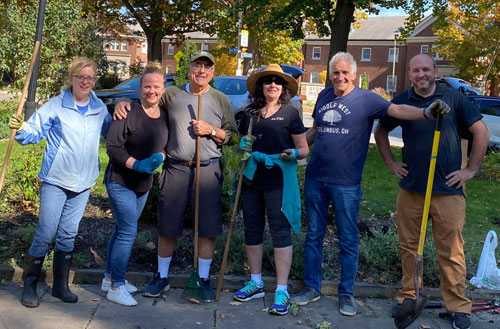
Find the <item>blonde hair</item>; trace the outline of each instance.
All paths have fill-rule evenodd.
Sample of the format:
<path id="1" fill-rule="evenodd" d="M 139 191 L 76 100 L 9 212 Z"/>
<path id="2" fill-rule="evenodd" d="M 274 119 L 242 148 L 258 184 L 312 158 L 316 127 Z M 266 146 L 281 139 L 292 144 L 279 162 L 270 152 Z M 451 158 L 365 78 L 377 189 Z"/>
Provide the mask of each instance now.
<path id="1" fill-rule="evenodd" d="M 142 82 L 145 75 L 148 74 L 157 74 L 161 76 L 164 83 L 165 83 L 165 78 L 161 64 L 157 61 L 150 61 L 146 66 L 140 78 L 140 84 L 142 87 Z"/>
<path id="2" fill-rule="evenodd" d="M 95 63 L 95 62 L 86 57 L 80 57 L 73 60 L 73 62 L 69 65 L 68 70 L 68 74 L 67 81 L 68 85 L 71 85 L 71 79 L 72 75 L 78 75 L 81 71 L 83 69 L 87 67 L 91 67 L 94 72 L 95 75 L 97 71 L 97 67 Z"/>

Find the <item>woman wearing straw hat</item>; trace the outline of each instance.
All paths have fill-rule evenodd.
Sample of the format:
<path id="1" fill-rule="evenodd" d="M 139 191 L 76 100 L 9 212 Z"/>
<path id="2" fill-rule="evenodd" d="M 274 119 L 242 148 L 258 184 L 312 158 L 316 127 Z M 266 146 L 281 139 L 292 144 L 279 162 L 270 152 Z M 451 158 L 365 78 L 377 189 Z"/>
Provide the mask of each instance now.
<path id="1" fill-rule="evenodd" d="M 297 110 L 289 104 L 290 97 L 297 93 L 298 85 L 295 79 L 284 73 L 278 64 L 271 64 L 263 71 L 257 72 L 247 79 L 247 88 L 251 96 L 251 103 L 245 110 L 245 114 L 239 125 L 240 151 L 252 153 L 244 173 L 247 178 L 253 178 L 249 184 L 244 184 L 242 191 L 242 203 L 245 231 L 245 248 L 252 279 L 241 289 L 234 294 L 234 299 L 241 301 L 264 297 L 263 284 L 261 274 L 265 221 L 267 217 L 273 243 L 277 283 L 274 302 L 268 311 L 273 314 L 283 315 L 288 313 L 289 305 L 289 295 L 287 291 L 287 282 L 292 260 L 292 246 L 291 227 L 296 233 L 300 232 L 300 196 L 296 179 L 296 160 L 307 157 L 309 150 L 306 139 L 304 126 Z M 252 136 L 246 136 L 253 119 Z M 295 191 L 296 195 L 290 195 L 290 191 Z"/>

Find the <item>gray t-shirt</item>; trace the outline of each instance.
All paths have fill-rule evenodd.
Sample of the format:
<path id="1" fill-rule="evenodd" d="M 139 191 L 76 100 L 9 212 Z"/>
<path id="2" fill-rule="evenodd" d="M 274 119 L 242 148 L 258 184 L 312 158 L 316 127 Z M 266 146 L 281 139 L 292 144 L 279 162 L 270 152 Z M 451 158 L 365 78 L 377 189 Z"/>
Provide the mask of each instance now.
<path id="1" fill-rule="evenodd" d="M 168 115 L 169 129 L 169 141 L 167 145 L 167 155 L 175 160 L 184 161 L 196 160 L 196 136 L 193 131 L 191 121 L 198 118 L 198 95 L 191 94 L 186 90 L 187 84 L 167 88 L 160 101 L 160 107 L 166 111 Z M 223 144 L 229 143 L 233 134 L 236 132 L 236 126 L 231 104 L 226 96 L 222 93 L 210 87 L 209 90 L 202 95 L 202 103 L 201 120 L 206 122 L 225 131 L 226 137 Z M 201 161 L 222 157 L 222 146 L 214 141 L 210 136 L 201 136 L 200 157 Z"/>

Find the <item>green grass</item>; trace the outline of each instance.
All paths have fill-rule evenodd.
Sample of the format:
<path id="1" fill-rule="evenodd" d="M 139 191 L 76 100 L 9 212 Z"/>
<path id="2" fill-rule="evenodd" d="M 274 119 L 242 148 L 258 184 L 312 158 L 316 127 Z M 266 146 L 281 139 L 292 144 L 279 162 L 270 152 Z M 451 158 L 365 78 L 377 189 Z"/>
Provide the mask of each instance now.
<path id="1" fill-rule="evenodd" d="M 464 247 L 469 275 L 475 273 L 486 235 L 489 230 L 499 231 L 500 219 L 500 184 L 494 181 L 479 179 L 472 179 L 466 183 L 467 202 L 466 211 L 466 223 L 463 230 Z M 360 213 L 365 216 L 373 217 L 375 220 L 389 216 L 396 211 L 396 198 L 399 187 L 397 178 L 389 173 L 375 147 L 370 146 L 363 174 L 363 189 L 364 199 L 362 203 Z M 500 172 L 500 162 L 496 153 L 489 153 L 485 162 L 489 164 L 487 169 Z M 401 150 L 397 148 L 392 148 L 396 159 L 401 159 Z M 479 173 L 477 177 L 490 177 L 495 175 L 486 173 Z M 497 247 L 497 260 L 500 252 Z M 490 163 L 495 161 L 496 167 Z"/>

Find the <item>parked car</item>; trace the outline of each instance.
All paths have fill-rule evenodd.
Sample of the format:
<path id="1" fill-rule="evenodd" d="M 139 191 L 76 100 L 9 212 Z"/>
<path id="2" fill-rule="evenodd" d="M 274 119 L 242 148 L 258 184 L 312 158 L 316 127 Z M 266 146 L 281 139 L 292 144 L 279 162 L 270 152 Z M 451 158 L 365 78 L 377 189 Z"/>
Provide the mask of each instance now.
<path id="1" fill-rule="evenodd" d="M 140 91 L 140 77 L 136 77 L 124 81 L 114 87 L 110 89 L 103 89 L 95 91 L 97 97 L 101 99 L 107 107 L 109 112 L 113 114 L 116 101 L 123 97 L 133 100 L 138 100 L 141 98 Z M 174 74 L 168 74 L 164 76 L 166 81 L 165 85 L 166 87 L 170 86 L 174 84 Z"/>
<path id="2" fill-rule="evenodd" d="M 218 76 L 214 78 L 214 87 L 225 94 L 229 99 L 232 105 L 234 115 L 237 122 L 241 119 L 244 109 L 249 102 L 249 93 L 246 87 L 247 76 Z M 283 71 L 296 79 L 301 76 L 304 72 L 303 70 L 297 67 L 289 65 L 281 64 Z M 297 94 L 291 99 L 291 103 L 299 112 L 301 119 L 303 115 L 302 100 Z M 259 71 L 264 69 L 266 67 L 261 67 Z"/>
<path id="3" fill-rule="evenodd" d="M 442 83 L 452 88 L 457 90 L 463 94 L 467 96 L 476 96 L 481 95 L 481 92 L 477 89 L 473 87 L 472 86 L 468 81 L 462 79 L 449 77 L 444 77 L 436 80 L 437 82 Z"/>
<path id="4" fill-rule="evenodd" d="M 500 147 L 500 97 L 488 96 L 468 96 L 468 98 L 472 103 L 479 111 L 483 115 L 483 119 L 490 133 L 490 146 Z"/>

